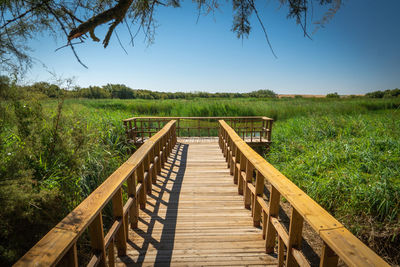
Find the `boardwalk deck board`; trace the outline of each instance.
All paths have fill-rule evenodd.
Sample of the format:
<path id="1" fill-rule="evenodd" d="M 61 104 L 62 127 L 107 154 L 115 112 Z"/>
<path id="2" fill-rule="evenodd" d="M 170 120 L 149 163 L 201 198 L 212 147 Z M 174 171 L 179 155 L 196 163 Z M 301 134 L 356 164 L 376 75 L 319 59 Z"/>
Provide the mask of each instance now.
<path id="1" fill-rule="evenodd" d="M 117 266 L 151 266 L 155 265 L 188 266 L 277 266 L 277 258 L 273 255 L 265 254 L 265 242 L 262 238 L 262 229 L 254 227 L 250 211 L 244 208 L 242 197 L 237 194 L 237 188 L 233 183 L 224 159 L 216 142 L 194 142 L 190 139 L 178 142 L 152 188 L 152 193 L 147 199 L 146 209 L 140 211 L 138 229 L 130 230 L 129 236 L 127 256 L 117 258 Z"/>

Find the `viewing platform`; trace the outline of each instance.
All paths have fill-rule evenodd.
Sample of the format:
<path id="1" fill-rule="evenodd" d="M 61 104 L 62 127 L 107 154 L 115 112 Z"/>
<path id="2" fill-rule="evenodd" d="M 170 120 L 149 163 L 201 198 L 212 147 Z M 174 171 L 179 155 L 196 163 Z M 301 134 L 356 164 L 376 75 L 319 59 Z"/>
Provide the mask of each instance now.
<path id="1" fill-rule="evenodd" d="M 186 140 L 192 143 L 214 142 L 218 142 L 218 130 L 219 126 L 218 121 L 223 120 L 227 122 L 237 133 L 248 144 L 252 147 L 263 147 L 268 148 L 271 141 L 271 136 L 273 119 L 263 116 L 253 116 L 251 117 L 135 117 L 124 120 L 124 123 L 128 140 L 137 147 L 141 145 L 153 135 L 159 131 L 163 126 L 171 120 L 177 120 L 176 132 L 178 139 L 184 141 Z"/>

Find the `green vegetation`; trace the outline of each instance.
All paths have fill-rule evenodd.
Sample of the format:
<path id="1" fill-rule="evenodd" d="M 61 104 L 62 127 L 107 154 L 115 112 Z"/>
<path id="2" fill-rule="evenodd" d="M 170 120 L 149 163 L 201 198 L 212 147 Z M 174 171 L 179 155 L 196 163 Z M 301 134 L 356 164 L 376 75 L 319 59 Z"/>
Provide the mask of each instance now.
<path id="1" fill-rule="evenodd" d="M 282 99 L 273 98 L 207 99 L 202 98 L 186 99 L 142 100 L 102 99 L 98 100 L 80 99 L 45 98 L 36 90 L 15 90 L 11 86 L 1 88 L 0 95 L 4 97 L 0 102 L 0 199 L 2 208 L 0 212 L 0 261 L 9 264 L 16 260 L 117 168 L 128 156 L 132 148 L 125 143 L 122 119 L 133 116 L 157 115 L 162 116 L 241 116 L 264 115 L 275 119 L 272 138 L 273 143 L 267 159 L 282 172 L 378 252 L 393 263 L 399 263 L 400 169 L 400 98 L 373 99 L 369 98 L 332 98 L 312 99 L 304 98 Z M 52 94 L 52 87 L 48 87 L 46 91 Z M 62 91 L 55 89 L 56 97 Z"/>
<path id="2" fill-rule="evenodd" d="M 294 117 L 284 121 L 276 122 L 273 132 L 273 146 L 267 160 L 294 182 L 315 200 L 343 223 L 353 232 L 380 255 L 387 256 L 386 260 L 398 264 L 400 260 L 400 225 L 399 221 L 400 215 L 400 110 L 390 110 L 372 111 L 364 114 L 350 115 L 336 114 Z"/>

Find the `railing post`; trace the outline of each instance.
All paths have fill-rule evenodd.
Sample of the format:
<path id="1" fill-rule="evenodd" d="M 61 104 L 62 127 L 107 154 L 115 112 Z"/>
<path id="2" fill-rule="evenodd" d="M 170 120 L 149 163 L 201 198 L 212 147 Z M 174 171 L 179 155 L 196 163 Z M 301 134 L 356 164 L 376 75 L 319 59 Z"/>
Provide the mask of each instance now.
<path id="1" fill-rule="evenodd" d="M 288 243 L 287 252 L 286 266 L 298 266 L 297 262 L 293 255 L 292 248 L 296 249 L 300 249 L 302 240 L 302 236 L 303 222 L 304 220 L 302 216 L 298 213 L 296 209 L 292 206 L 291 210 L 291 214 L 289 232 L 289 239 Z"/>
<path id="2" fill-rule="evenodd" d="M 276 235 L 276 231 L 271 219 L 273 217 L 277 218 L 278 216 L 279 211 L 280 193 L 275 187 L 271 185 L 270 197 L 269 202 L 269 207 L 266 230 L 266 253 L 273 253 L 275 245 Z"/>
<path id="3" fill-rule="evenodd" d="M 125 227 L 125 220 L 123 212 L 122 188 L 120 187 L 114 195 L 112 199 L 113 213 L 114 219 L 117 220 L 121 220 L 122 225 L 120 227 L 117 232 L 116 237 L 116 243 L 118 254 L 118 256 L 125 256 L 127 247 L 126 242 L 127 242 L 126 238 Z"/>
<path id="4" fill-rule="evenodd" d="M 253 223 L 255 227 L 256 227 L 260 226 L 261 216 L 261 207 L 258 201 L 258 197 L 262 197 L 263 193 L 264 183 L 264 178 L 262 174 L 258 171 L 257 170 L 256 174 L 255 195 L 253 201 Z"/>
<path id="5" fill-rule="evenodd" d="M 246 179 L 244 183 L 244 202 L 245 208 L 250 209 L 251 199 L 251 192 L 248 186 L 248 183 L 252 183 L 253 176 L 253 172 L 254 168 L 251 162 L 247 159 L 246 160 Z"/>
<path id="6" fill-rule="evenodd" d="M 332 267 L 337 266 L 338 262 L 338 257 L 332 249 L 324 242 L 323 244 L 322 251 L 320 259 L 320 267 Z"/>
<path id="7" fill-rule="evenodd" d="M 132 229 L 136 229 L 138 224 L 138 199 L 136 193 L 136 175 L 137 171 L 134 171 L 127 180 L 128 190 L 128 197 L 132 197 L 134 201 L 130 208 L 129 213 L 130 224 Z"/>
<path id="8" fill-rule="evenodd" d="M 89 234 L 90 238 L 91 246 L 94 251 L 95 254 L 101 254 L 100 259 L 99 266 L 106 266 L 106 256 L 104 238 L 103 226 L 102 215 L 101 210 L 90 225 L 89 228 Z"/>

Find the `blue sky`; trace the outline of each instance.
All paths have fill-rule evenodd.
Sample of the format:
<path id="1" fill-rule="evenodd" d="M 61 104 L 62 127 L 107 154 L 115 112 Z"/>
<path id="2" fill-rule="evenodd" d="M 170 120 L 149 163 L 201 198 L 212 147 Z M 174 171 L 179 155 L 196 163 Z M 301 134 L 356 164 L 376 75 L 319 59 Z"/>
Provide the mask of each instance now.
<path id="1" fill-rule="evenodd" d="M 344 0 L 344 5 L 330 22 L 312 36 L 312 40 L 304 37 L 301 29 L 294 20 L 286 18 L 287 8 L 279 8 L 276 0 L 262 1 L 256 1 L 260 15 L 266 27 L 273 47 L 278 57 L 274 58 L 266 42 L 261 29 L 255 17 L 252 18 L 252 30 L 248 39 L 240 40 L 230 31 L 232 24 L 232 8 L 230 3 L 221 0 L 223 6 L 213 14 L 201 17 L 197 24 L 197 11 L 191 1 L 184 1 L 181 8 L 159 8 L 155 15 L 158 25 L 154 44 L 148 46 L 143 40 L 143 35 L 137 35 L 134 48 L 129 45 L 129 38 L 125 26 L 121 25 L 116 30 L 129 55 L 123 51 L 114 35 L 108 48 L 104 49 L 101 44 L 87 40 L 85 44 L 77 46 L 77 50 L 82 60 L 90 69 L 85 69 L 75 59 L 71 51 L 67 48 L 54 52 L 55 49 L 66 43 L 63 38 L 55 39 L 45 36 L 38 36 L 31 44 L 34 50 L 32 55 L 41 61 L 35 64 L 26 77 L 26 82 L 45 80 L 51 81 L 51 76 L 48 71 L 56 73 L 58 77 L 73 78 L 76 85 L 85 86 L 112 83 L 125 84 L 130 87 L 162 91 L 245 92 L 261 89 L 270 89 L 280 94 L 323 94 L 334 92 L 341 94 L 359 94 L 371 91 L 400 87 L 400 26 L 398 15 L 400 8 L 400 0 Z M 315 6 L 314 22 L 323 16 L 323 10 Z M 107 28 L 103 27 L 96 30 L 96 35 L 102 39 Z M 314 29 L 314 25 L 309 25 L 310 33 Z"/>

